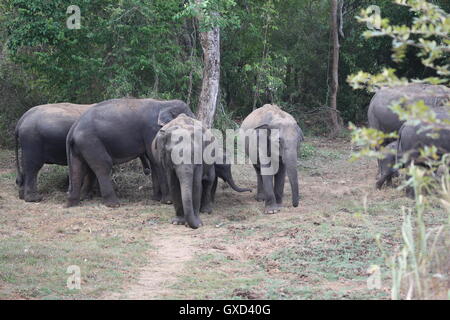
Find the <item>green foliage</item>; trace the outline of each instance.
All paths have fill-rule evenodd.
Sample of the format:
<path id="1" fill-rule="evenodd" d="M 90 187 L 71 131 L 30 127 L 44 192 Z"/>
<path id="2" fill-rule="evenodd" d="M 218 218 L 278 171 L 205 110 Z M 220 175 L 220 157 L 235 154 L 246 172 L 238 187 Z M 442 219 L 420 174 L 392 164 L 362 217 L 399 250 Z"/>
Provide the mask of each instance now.
<path id="1" fill-rule="evenodd" d="M 449 154 L 439 157 L 436 146 L 429 146 L 419 150 L 421 160 L 425 165 L 420 167 L 413 164 L 401 171 L 408 177 L 400 188 L 413 190 L 415 195 L 415 208 L 403 208 L 404 221 L 401 232 L 404 244 L 400 251 L 386 259 L 392 271 L 392 299 L 429 299 L 432 295 L 433 277 L 445 277 L 441 268 L 441 255 L 449 251 L 446 241 L 450 220 L 450 209 L 448 205 L 450 176 L 449 171 Z M 435 70 L 435 75 L 415 82 L 440 83 L 448 83 L 450 43 L 448 36 L 450 29 L 450 15 L 435 4 L 422 0 L 392 0 L 399 5 L 406 6 L 415 15 L 411 25 L 391 25 L 390 21 L 370 14 L 371 10 L 362 10 L 359 21 L 373 25 L 379 24 L 377 30 L 370 30 L 363 33 L 366 38 L 386 36 L 391 38 L 393 50 L 392 58 L 394 62 L 401 62 L 406 58 L 408 49 L 412 47 L 424 66 Z M 369 128 L 361 128 L 351 125 L 353 142 L 361 148 L 352 158 L 357 159 L 364 156 L 381 158 L 385 152 L 384 148 L 380 147 L 386 139 L 395 138 L 397 134 L 388 134 Z M 446 121 L 439 120 L 434 112 L 422 101 L 404 106 L 404 99 L 388 107 L 402 119 L 413 125 L 422 125 L 421 131 L 434 127 L 437 123 L 442 124 Z M 365 88 L 369 91 L 375 91 L 377 88 L 409 83 L 408 77 L 398 77 L 394 68 L 384 68 L 382 72 L 374 75 L 361 71 L 355 75 L 349 76 L 348 80 L 354 89 Z M 447 223 L 437 228 L 425 226 L 424 217 L 437 197 L 444 206 L 449 216 Z M 435 177 L 437 170 L 441 165 L 446 169 L 440 185 Z M 398 165 L 408 163 L 406 153 Z M 434 130 L 433 135 L 439 135 L 438 131 Z"/>
<path id="2" fill-rule="evenodd" d="M 165 98 L 178 98 L 189 102 L 194 110 L 201 90 L 202 69 L 202 51 L 197 33 L 215 26 L 221 27 L 221 100 L 226 113 L 243 118 L 254 108 L 270 102 L 280 104 L 297 118 L 305 131 L 320 134 L 326 133 L 329 95 L 330 51 L 330 0 L 205 0 L 201 1 L 157 0 L 76 0 L 70 3 L 79 6 L 81 11 L 81 30 L 71 30 L 66 27 L 68 1 L 59 0 L 0 0 L 0 88 L 2 96 L 11 96 L 11 102 L 1 106 L 0 130 L 2 137 L 11 132 L 11 126 L 25 110 L 37 104 L 67 101 L 75 103 L 91 103 L 124 96 Z M 370 94 L 364 91 L 354 91 L 345 81 L 348 75 L 367 67 L 366 71 L 374 74 L 394 66 L 390 60 L 390 42 L 379 36 L 366 41 L 361 35 L 364 27 L 353 18 L 364 7 L 372 3 L 368 0 L 345 0 L 343 15 L 343 38 L 341 38 L 340 87 L 338 107 L 343 120 L 358 123 L 364 122 Z M 397 66 L 396 74 L 399 78 L 436 77 L 437 72 L 425 67 L 413 52 L 408 51 L 403 63 Z M 415 14 L 389 0 L 378 0 L 383 15 L 399 25 L 406 25 Z M 443 60 L 433 52 L 421 58 L 431 63 Z M 447 44 L 431 38 L 423 45 L 431 49 L 435 40 L 437 47 Z M 444 9 L 450 9 L 449 1 L 439 0 Z M 9 136 L 1 144 L 11 144 Z"/>

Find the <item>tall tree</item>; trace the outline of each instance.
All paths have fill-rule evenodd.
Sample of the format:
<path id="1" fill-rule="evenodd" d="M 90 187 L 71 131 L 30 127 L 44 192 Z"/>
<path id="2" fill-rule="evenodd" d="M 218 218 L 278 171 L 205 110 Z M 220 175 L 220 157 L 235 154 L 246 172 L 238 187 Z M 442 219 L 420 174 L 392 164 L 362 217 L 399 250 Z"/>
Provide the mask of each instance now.
<path id="1" fill-rule="evenodd" d="M 200 32 L 200 41 L 203 51 L 203 78 L 201 94 L 200 93 L 197 115 L 199 120 L 201 120 L 205 126 L 209 128 L 212 127 L 217 104 L 217 100 L 219 92 L 220 76 L 220 28 L 217 24 L 207 29 Z M 199 13 L 198 18 L 201 24 L 205 18 L 204 13 Z M 197 5 L 201 8 L 203 0 L 196 0 Z M 210 15 L 218 15 L 218 12 L 211 12 Z"/>
<path id="2" fill-rule="evenodd" d="M 340 119 L 337 108 L 337 97 L 339 86 L 339 67 L 340 45 L 339 41 L 340 23 L 338 18 L 342 0 L 331 0 L 331 23 L 332 45 L 333 49 L 332 49 L 331 88 L 330 109 L 331 107 L 330 113 L 332 125 L 332 129 L 331 132 L 333 136 L 337 135 L 341 131 Z"/>

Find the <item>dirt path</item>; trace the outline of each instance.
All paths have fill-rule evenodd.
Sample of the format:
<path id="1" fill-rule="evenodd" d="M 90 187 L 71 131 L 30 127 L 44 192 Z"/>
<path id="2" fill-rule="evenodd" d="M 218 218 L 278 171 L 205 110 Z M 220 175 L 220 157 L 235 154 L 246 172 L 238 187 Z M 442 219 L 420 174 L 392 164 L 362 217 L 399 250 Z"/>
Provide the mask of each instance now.
<path id="1" fill-rule="evenodd" d="M 193 234 L 192 230 L 187 228 L 180 228 L 180 226 L 169 225 L 163 229 L 156 232 L 152 242 L 153 249 L 148 253 L 150 261 L 148 265 L 141 269 L 137 282 L 131 284 L 125 287 L 123 293 L 109 293 L 103 299 L 149 300 L 154 299 L 162 299 L 171 293 L 170 286 L 177 280 L 177 276 L 182 272 L 185 267 L 187 262 L 193 258 L 198 250 L 197 239 Z"/>

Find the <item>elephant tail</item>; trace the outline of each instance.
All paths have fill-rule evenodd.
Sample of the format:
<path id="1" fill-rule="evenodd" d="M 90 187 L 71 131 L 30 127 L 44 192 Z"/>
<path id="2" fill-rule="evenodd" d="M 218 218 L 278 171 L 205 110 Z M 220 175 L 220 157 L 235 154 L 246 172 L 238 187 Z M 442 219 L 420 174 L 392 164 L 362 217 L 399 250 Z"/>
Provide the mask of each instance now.
<path id="1" fill-rule="evenodd" d="M 73 140 L 73 132 L 77 122 L 75 122 L 75 123 L 70 129 L 66 139 L 66 152 L 68 168 L 69 176 L 69 185 L 68 190 L 69 194 L 72 189 L 72 182 L 71 175 L 72 165 L 71 160 L 72 156 Z"/>
<path id="2" fill-rule="evenodd" d="M 19 143 L 20 145 L 19 138 L 19 132 L 18 127 L 16 127 L 15 132 L 15 152 L 16 166 L 17 172 L 16 183 L 18 186 L 22 186 L 24 181 L 23 172 L 22 174 L 19 156 Z"/>

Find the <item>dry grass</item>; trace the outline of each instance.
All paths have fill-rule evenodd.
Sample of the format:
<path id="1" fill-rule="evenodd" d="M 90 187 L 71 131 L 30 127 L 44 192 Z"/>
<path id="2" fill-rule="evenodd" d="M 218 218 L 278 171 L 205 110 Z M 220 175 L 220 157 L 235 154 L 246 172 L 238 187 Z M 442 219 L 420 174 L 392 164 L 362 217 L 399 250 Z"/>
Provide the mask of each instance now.
<path id="1" fill-rule="evenodd" d="M 310 138 L 303 150 L 299 168 L 302 199 L 299 209 L 290 207 L 290 190 L 286 183 L 285 208 L 280 214 L 269 216 L 263 214 L 262 205 L 253 199 L 254 194 L 239 194 L 223 186 L 219 188 L 214 213 L 208 216 L 202 216 L 205 227 L 195 230 L 168 224 L 175 211 L 171 206 L 164 206 L 149 200 L 151 185 L 136 163 L 117 169 L 114 175 L 119 196 L 123 204 L 119 209 L 106 209 L 99 198 L 84 202 L 80 208 L 62 209 L 65 198 L 64 186 L 65 169 L 48 168 L 42 173 L 40 188 L 44 195 L 44 201 L 39 204 L 28 204 L 18 199 L 14 184 L 15 175 L 11 152 L 0 152 L 0 298 L 159 298 L 306 299 L 368 299 L 389 297 L 389 271 L 374 240 L 374 234 L 381 234 L 385 246 L 394 250 L 400 242 L 401 206 L 413 203 L 402 192 L 391 189 L 375 191 L 373 186 L 376 164 L 372 161 L 348 162 L 351 151 L 349 142 L 343 139 L 331 141 L 320 138 Z M 379 290 L 368 290 L 366 284 L 367 270 L 371 264 L 381 264 L 383 273 L 383 287 Z M 66 270 L 69 265 L 80 265 L 82 272 L 82 291 L 66 290 Z M 234 176 L 240 185 L 255 188 L 255 177 L 252 168 L 234 166 Z M 427 224 L 439 224 L 446 217 L 437 205 L 427 218 Z M 367 198 L 368 210 L 366 215 L 363 203 Z"/>

